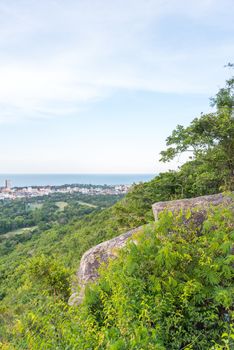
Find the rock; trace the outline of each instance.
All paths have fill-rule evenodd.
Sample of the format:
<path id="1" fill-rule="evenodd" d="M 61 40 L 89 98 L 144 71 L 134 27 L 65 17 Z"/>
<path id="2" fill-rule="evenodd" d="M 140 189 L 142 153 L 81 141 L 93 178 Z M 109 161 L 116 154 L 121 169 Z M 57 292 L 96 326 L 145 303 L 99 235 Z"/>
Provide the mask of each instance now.
<path id="1" fill-rule="evenodd" d="M 201 214 L 197 216 L 196 220 L 200 221 L 200 222 L 204 220 L 206 211 L 207 211 L 208 207 L 212 205 L 214 206 L 219 205 L 223 203 L 227 204 L 232 202 L 234 200 L 229 196 L 227 196 L 220 193 L 221 194 L 210 195 L 197 197 L 188 199 L 184 199 L 169 201 L 159 202 L 155 203 L 152 207 L 155 220 L 157 222 L 159 213 L 165 210 L 169 210 L 173 212 L 177 211 L 184 210 L 184 211 L 189 210 L 193 211 L 195 209 Z"/>
<path id="2" fill-rule="evenodd" d="M 142 229 L 142 227 L 138 227 L 112 239 L 104 242 L 97 245 L 85 252 L 81 259 L 79 269 L 77 273 L 77 277 L 80 288 L 80 293 L 73 293 L 69 299 L 68 303 L 71 305 L 79 304 L 83 301 L 85 287 L 88 282 L 95 281 L 98 277 L 98 269 L 103 262 L 107 263 L 109 259 L 117 258 L 117 250 L 125 246 L 129 238 Z"/>
<path id="3" fill-rule="evenodd" d="M 138 227 L 108 241 L 101 243 L 87 251 L 82 257 L 79 269 L 76 276 L 81 292 L 72 294 L 69 300 L 69 305 L 77 305 L 81 303 L 84 296 L 85 286 L 90 282 L 95 281 L 98 277 L 98 269 L 102 263 L 107 263 L 109 259 L 117 258 L 117 250 L 125 246 L 128 239 L 132 237 L 134 233 L 141 231 L 143 227 Z M 181 210 L 186 210 L 190 209 L 193 213 L 192 217 L 193 223 L 197 226 L 201 225 L 205 218 L 207 209 L 211 205 L 219 205 L 223 203 L 227 204 L 232 202 L 234 200 L 229 196 L 225 196 L 222 194 L 218 194 L 214 195 L 204 196 L 194 198 L 160 202 L 156 203 L 152 206 L 155 221 L 157 221 L 159 213 L 167 209 L 173 212 Z"/>

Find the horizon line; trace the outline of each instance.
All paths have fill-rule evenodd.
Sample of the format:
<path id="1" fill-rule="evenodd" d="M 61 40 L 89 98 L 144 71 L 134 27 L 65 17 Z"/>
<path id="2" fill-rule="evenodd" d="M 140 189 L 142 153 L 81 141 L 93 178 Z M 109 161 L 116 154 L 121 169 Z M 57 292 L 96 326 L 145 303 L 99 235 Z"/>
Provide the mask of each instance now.
<path id="1" fill-rule="evenodd" d="M 142 173 L 141 172 L 129 173 L 62 173 L 58 172 L 54 173 L 12 173 L 8 172 L 10 173 L 0 173 L 0 177 L 2 175 L 154 175 L 158 173 L 150 173 L 146 172 Z"/>

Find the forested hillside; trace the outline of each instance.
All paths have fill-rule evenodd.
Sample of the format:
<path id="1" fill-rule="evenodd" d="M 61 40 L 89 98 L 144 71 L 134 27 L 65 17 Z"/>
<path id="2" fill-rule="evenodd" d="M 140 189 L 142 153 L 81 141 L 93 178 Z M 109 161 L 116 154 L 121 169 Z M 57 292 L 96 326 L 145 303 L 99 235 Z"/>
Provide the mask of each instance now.
<path id="1" fill-rule="evenodd" d="M 192 158 L 177 171 L 169 171 L 158 175 L 150 182 L 137 185 L 119 202 L 105 209 L 94 210 L 77 215 L 76 209 L 63 224 L 53 218 L 49 227 L 44 227 L 24 241 L 19 241 L 7 250 L 8 241 L 0 242 L 0 348 L 5 350 L 18 349 L 116 349 L 188 349 L 233 349 L 234 332 L 232 327 L 233 319 L 233 258 L 232 249 L 234 233 L 232 208 L 219 208 L 211 210 L 203 226 L 185 225 L 180 215 L 176 217 L 169 213 L 165 213 L 157 224 L 152 224 L 153 218 L 151 208 L 152 204 L 159 201 L 183 198 L 234 190 L 234 119 L 232 115 L 234 80 L 232 76 L 227 82 L 225 87 L 219 91 L 212 101 L 216 111 L 194 119 L 188 127 L 178 126 L 167 139 L 167 149 L 161 153 L 162 161 L 169 161 L 182 152 L 189 152 Z M 71 292 L 72 279 L 83 253 L 92 246 L 128 230 L 150 222 L 150 227 L 137 237 L 138 244 L 129 244 L 120 254 L 119 258 L 102 271 L 100 281 L 87 289 L 83 304 L 78 307 L 69 307 L 67 302 Z"/>

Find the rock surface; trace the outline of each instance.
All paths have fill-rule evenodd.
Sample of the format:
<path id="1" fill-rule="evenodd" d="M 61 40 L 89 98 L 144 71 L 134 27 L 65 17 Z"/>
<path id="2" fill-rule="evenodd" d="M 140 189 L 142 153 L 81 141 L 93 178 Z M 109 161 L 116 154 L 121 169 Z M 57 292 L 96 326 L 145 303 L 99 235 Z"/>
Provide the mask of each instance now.
<path id="1" fill-rule="evenodd" d="M 117 250 L 124 247 L 129 239 L 136 233 L 140 231 L 143 227 L 138 227 L 112 239 L 104 242 L 97 245 L 85 252 L 81 259 L 79 269 L 76 276 L 80 287 L 80 293 L 73 293 L 69 299 L 68 304 L 72 305 L 81 303 L 83 299 L 85 287 L 88 282 L 95 281 L 98 277 L 98 269 L 103 262 L 107 263 L 109 259 L 117 258 Z"/>
<path id="2" fill-rule="evenodd" d="M 169 210 L 173 212 L 181 210 L 189 210 L 198 209 L 201 215 L 201 217 L 204 220 L 205 213 L 209 206 L 214 206 L 219 205 L 223 203 L 232 203 L 230 202 L 234 200 L 229 196 L 226 196 L 222 194 L 216 194 L 214 195 L 210 195 L 197 197 L 188 199 L 184 199 L 169 201 L 159 202 L 155 203 L 152 207 L 155 220 L 157 222 L 159 213 L 165 210 Z"/>
<path id="3" fill-rule="evenodd" d="M 98 277 L 98 269 L 102 263 L 107 263 L 109 259 L 117 258 L 117 250 L 125 246 L 128 239 L 132 237 L 134 233 L 141 231 L 143 227 L 138 227 L 110 240 L 101 243 L 87 251 L 82 257 L 79 269 L 76 276 L 81 292 L 72 294 L 69 300 L 69 305 L 77 305 L 82 302 L 84 295 L 85 287 L 88 282 L 95 281 Z M 196 214 L 193 218 L 197 224 L 201 224 L 204 220 L 206 212 L 209 206 L 214 205 L 219 205 L 223 203 L 227 204 L 232 202 L 234 200 L 229 196 L 225 196 L 221 194 L 217 194 L 215 195 L 203 196 L 194 198 L 160 202 L 156 203 L 152 206 L 152 208 L 155 220 L 157 222 L 159 213 L 167 209 L 173 212 L 181 210 L 198 210 Z"/>

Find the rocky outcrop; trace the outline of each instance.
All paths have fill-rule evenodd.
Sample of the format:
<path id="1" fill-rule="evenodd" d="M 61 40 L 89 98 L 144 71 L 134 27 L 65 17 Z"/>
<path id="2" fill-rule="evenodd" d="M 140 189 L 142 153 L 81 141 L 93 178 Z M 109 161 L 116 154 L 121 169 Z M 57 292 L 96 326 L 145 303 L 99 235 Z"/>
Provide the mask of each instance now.
<path id="1" fill-rule="evenodd" d="M 142 227 L 138 227 L 112 239 L 99 244 L 96 246 L 88 250 L 82 257 L 79 269 L 76 276 L 80 289 L 79 293 L 75 292 L 72 294 L 69 300 L 69 305 L 81 304 L 84 296 L 85 287 L 87 283 L 94 281 L 98 278 L 98 269 L 102 263 L 107 263 L 109 259 L 116 258 L 118 249 L 124 247 L 129 239 L 136 233 L 142 230 Z M 200 225 L 203 221 L 205 217 L 208 206 L 214 205 L 227 204 L 233 202 L 233 197 L 229 196 L 225 196 L 221 194 L 205 196 L 195 198 L 161 202 L 155 203 L 152 207 L 155 220 L 156 222 L 158 219 L 159 213 L 165 210 L 169 210 L 173 212 L 181 210 L 181 209 L 185 211 L 190 210 L 195 213 L 194 219 L 196 223 Z"/>
<path id="2" fill-rule="evenodd" d="M 86 284 L 97 279 L 99 275 L 98 274 L 98 269 L 102 263 L 107 263 L 109 259 L 116 258 L 118 249 L 123 248 L 128 240 L 136 233 L 140 231 L 143 227 L 138 227 L 112 239 L 104 242 L 97 245 L 85 252 L 81 259 L 79 269 L 76 276 L 80 289 L 79 293 L 73 293 L 69 300 L 69 305 L 79 304 L 82 300 L 84 296 L 84 292 Z"/>
<path id="3" fill-rule="evenodd" d="M 158 219 L 159 213 L 165 210 L 169 210 L 173 212 L 183 210 L 183 211 L 192 210 L 190 211 L 197 210 L 200 214 L 200 221 L 204 220 L 205 214 L 208 208 L 208 207 L 213 206 L 219 205 L 223 203 L 226 204 L 231 203 L 234 199 L 230 196 L 224 195 L 220 193 L 221 194 L 210 195 L 197 197 L 188 199 L 184 199 L 169 201 L 159 202 L 155 203 L 152 207 L 155 220 L 156 222 Z"/>

